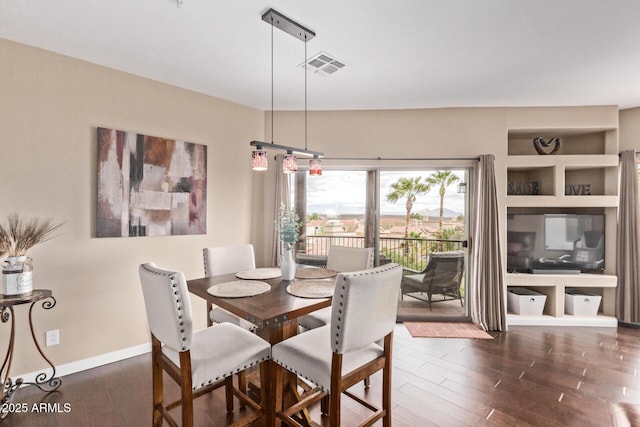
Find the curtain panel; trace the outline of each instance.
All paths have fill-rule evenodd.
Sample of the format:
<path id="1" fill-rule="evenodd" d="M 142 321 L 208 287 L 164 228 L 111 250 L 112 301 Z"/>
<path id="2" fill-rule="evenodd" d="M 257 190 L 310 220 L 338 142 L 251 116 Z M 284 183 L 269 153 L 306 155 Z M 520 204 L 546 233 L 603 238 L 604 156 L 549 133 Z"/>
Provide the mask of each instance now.
<path id="1" fill-rule="evenodd" d="M 471 277 L 472 283 L 471 316 L 474 323 L 486 331 L 506 331 L 506 317 L 504 272 L 502 263 L 499 227 L 499 216 L 495 178 L 495 155 L 486 154 L 480 156 L 474 187 L 472 209 L 472 253 Z"/>
<path id="2" fill-rule="evenodd" d="M 616 269 L 618 280 L 616 303 L 616 315 L 619 321 L 625 323 L 640 323 L 640 253 L 639 249 L 640 239 L 638 220 L 638 173 L 636 161 L 636 155 L 634 149 L 621 152 L 620 169 L 620 180 L 618 224 L 617 235 L 617 250 Z"/>

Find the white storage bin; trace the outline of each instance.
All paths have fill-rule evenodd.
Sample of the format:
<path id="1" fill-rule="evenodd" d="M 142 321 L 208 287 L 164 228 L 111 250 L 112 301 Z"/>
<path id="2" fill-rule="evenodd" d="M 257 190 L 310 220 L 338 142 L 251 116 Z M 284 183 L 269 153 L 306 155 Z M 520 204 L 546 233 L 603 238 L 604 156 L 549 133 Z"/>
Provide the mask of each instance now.
<path id="1" fill-rule="evenodd" d="M 565 313 L 568 314 L 578 316 L 596 316 L 598 312 L 602 296 L 589 293 L 581 289 L 571 288 L 567 288 L 565 291 Z"/>
<path id="2" fill-rule="evenodd" d="M 520 315 L 530 315 L 539 316 L 543 314 L 543 312 L 546 300 L 546 295 L 540 293 L 527 288 L 509 287 L 508 292 L 507 306 L 508 310 Z"/>

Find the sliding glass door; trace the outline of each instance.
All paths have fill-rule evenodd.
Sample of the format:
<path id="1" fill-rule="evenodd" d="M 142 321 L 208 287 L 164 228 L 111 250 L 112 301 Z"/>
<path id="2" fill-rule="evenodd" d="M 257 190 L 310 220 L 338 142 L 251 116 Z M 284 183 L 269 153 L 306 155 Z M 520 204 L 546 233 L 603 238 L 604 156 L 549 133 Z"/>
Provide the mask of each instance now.
<path id="1" fill-rule="evenodd" d="M 414 320 L 428 318 L 468 318 L 466 298 L 465 274 L 467 238 L 467 201 L 466 193 L 468 174 L 466 169 L 439 170 L 380 171 L 379 200 L 379 227 L 378 248 L 381 259 L 388 259 L 404 266 L 405 275 L 398 307 L 398 320 Z"/>
<path id="2" fill-rule="evenodd" d="M 375 247 L 377 265 L 393 262 L 402 264 L 407 279 L 399 298 L 398 315 L 400 321 L 429 318 L 468 318 L 466 298 L 467 234 L 468 230 L 467 191 L 470 171 L 466 168 L 452 169 L 425 169 L 418 170 L 325 170 L 321 177 L 309 177 L 303 172 L 298 173 L 294 187 L 296 210 L 306 222 L 298 248 L 297 262 L 323 266 L 330 246 Z M 458 262 L 451 262 L 450 257 L 462 257 Z"/>

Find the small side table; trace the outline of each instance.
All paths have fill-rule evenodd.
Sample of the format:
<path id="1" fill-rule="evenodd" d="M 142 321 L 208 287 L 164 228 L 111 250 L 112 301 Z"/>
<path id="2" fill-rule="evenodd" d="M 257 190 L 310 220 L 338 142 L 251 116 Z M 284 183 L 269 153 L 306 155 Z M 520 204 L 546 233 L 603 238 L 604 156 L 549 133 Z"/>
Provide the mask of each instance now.
<path id="1" fill-rule="evenodd" d="M 39 344 L 34 331 L 32 317 L 33 309 L 37 302 L 42 301 L 42 308 L 48 310 L 56 306 L 56 301 L 52 294 L 52 290 L 42 289 L 37 289 L 28 294 L 11 296 L 0 295 L 0 322 L 5 323 L 11 321 L 10 339 L 6 354 L 0 370 L 0 376 L 3 380 L 2 395 L 1 403 L 3 407 L 11 402 L 16 391 L 22 384 L 34 385 L 44 392 L 49 393 L 55 391 L 60 387 L 62 380 L 56 376 L 56 368 L 44 354 Z M 15 337 L 15 319 L 14 306 L 23 304 L 30 304 L 29 313 L 29 325 L 34 344 L 42 358 L 46 361 L 53 371 L 52 372 L 50 378 L 45 371 L 36 375 L 35 382 L 24 382 L 22 378 L 18 378 L 14 381 L 9 375 L 10 370 L 13 357 Z M 0 419 L 4 419 L 9 412 L 0 412 Z"/>

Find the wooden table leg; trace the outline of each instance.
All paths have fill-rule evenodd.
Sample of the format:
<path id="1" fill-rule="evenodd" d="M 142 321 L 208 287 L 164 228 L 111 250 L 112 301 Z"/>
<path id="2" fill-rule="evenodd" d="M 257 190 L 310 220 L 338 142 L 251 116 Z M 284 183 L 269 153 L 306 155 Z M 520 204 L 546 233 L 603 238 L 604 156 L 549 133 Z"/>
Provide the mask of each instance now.
<path id="1" fill-rule="evenodd" d="M 265 414 L 265 426 L 269 427 L 272 426 L 279 426 L 280 424 L 277 420 L 276 415 L 278 411 L 278 402 L 281 402 L 281 394 L 280 387 L 278 387 L 277 369 L 278 367 L 276 363 L 271 360 L 268 360 L 266 369 L 267 377 L 266 379 L 261 379 L 261 387 L 266 387 L 266 402 L 264 402 Z"/>
<path id="2" fill-rule="evenodd" d="M 297 376 L 281 367 L 273 361 L 269 361 L 267 369 L 268 373 L 268 378 L 260 382 L 267 387 L 266 418 L 267 426 L 279 426 L 280 423 L 276 416 L 277 412 L 281 410 L 284 402 L 284 407 L 288 407 L 298 402 L 300 397 L 297 391 Z M 257 331 L 257 334 L 273 345 L 298 334 L 298 325 L 295 319 L 274 326 L 262 328 Z M 306 408 L 303 413 L 303 417 L 308 423 L 312 422 L 310 416 Z"/>

